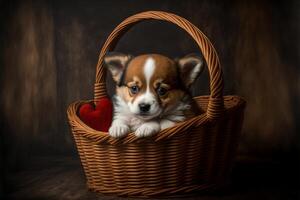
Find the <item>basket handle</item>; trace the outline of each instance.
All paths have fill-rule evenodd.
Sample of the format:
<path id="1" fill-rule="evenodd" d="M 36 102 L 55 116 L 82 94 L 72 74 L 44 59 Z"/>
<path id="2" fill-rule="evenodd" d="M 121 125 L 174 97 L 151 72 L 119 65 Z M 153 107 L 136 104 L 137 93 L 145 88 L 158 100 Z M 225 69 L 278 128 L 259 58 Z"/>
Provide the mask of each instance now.
<path id="1" fill-rule="evenodd" d="M 115 48 L 116 44 L 123 34 L 127 32 L 131 27 L 139 22 L 146 20 L 152 19 L 166 21 L 175 24 L 186 31 L 196 42 L 201 50 L 204 57 L 208 66 L 209 73 L 210 79 L 210 97 L 206 113 L 208 119 L 213 120 L 217 118 L 222 114 L 223 108 L 223 82 L 222 71 L 217 53 L 213 46 L 207 37 L 195 26 L 187 20 L 177 15 L 170 13 L 159 11 L 145 11 L 147 12 L 142 12 L 129 17 L 119 24 L 112 32 L 108 37 L 101 50 L 98 61 L 96 69 L 96 79 L 94 89 L 94 97 L 95 101 L 100 98 L 107 96 L 106 87 L 106 68 L 103 66 L 104 62 L 104 58 L 107 52 L 112 50 Z"/>

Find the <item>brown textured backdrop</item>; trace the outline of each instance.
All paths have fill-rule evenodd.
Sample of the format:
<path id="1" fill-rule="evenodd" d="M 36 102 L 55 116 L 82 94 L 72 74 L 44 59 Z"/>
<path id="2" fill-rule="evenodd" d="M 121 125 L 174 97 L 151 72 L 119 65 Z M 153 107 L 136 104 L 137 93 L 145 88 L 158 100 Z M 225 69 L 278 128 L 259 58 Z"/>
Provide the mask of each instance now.
<path id="1" fill-rule="evenodd" d="M 300 94 L 299 36 L 300 32 L 300 4 L 296 1 L 273 3 L 266 1 L 198 1 L 194 0 L 184 1 L 165 0 L 161 1 L 59 1 L 52 1 L 5 1 L 1 2 L 1 95 L 1 135 L 2 161 L 14 168 L 22 167 L 35 155 L 75 155 L 76 151 L 68 126 L 66 116 L 66 108 L 72 102 L 79 99 L 91 99 L 93 95 L 93 86 L 96 63 L 101 46 L 112 29 L 127 16 L 146 10 L 161 10 L 173 12 L 186 18 L 196 25 L 211 39 L 219 54 L 225 77 L 225 94 L 236 94 L 245 97 L 248 103 L 239 154 L 259 157 L 285 157 L 291 153 L 297 153 L 299 146 Z M 176 57 L 197 51 L 195 44 L 185 33 L 173 25 L 153 21 L 136 25 L 119 43 L 117 50 L 134 54 L 154 52 L 166 54 L 171 57 Z M 209 90 L 207 74 L 203 74 L 192 89 L 194 95 L 208 94 Z M 113 90 L 113 85 L 109 82 L 111 86 L 110 95 Z"/>

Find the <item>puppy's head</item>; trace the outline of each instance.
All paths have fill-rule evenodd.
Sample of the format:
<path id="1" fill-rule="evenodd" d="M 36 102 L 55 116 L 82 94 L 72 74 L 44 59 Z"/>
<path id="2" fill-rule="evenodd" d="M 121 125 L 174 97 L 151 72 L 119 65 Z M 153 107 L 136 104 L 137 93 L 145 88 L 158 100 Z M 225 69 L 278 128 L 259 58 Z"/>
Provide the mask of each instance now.
<path id="1" fill-rule="evenodd" d="M 156 54 L 148 54 L 135 57 L 128 55 L 115 53 L 105 56 L 105 62 L 107 67 L 111 73 L 113 78 L 117 85 L 116 90 L 116 94 L 123 99 L 127 105 L 130 112 L 139 118 L 146 120 L 152 119 L 169 111 L 175 108 L 186 94 L 186 90 L 195 80 L 203 70 L 203 60 L 199 57 L 194 55 L 190 55 L 175 61 L 162 55 Z"/>

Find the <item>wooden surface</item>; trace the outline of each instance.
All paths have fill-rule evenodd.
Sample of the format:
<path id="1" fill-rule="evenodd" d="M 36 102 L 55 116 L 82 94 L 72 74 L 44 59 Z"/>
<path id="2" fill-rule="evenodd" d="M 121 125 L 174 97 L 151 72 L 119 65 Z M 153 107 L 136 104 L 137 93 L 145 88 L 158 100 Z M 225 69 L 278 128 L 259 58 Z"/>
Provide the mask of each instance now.
<path id="1" fill-rule="evenodd" d="M 31 163 L 31 167 L 15 173 L 7 174 L 6 179 L 7 183 L 5 189 L 7 196 L 2 199 L 31 200 L 46 200 L 50 199 L 79 200 L 117 200 L 128 199 L 114 196 L 106 196 L 88 191 L 86 187 L 83 172 L 81 168 L 79 160 L 71 157 L 45 157 L 43 158 L 35 158 Z M 285 166 L 273 161 L 265 162 L 267 161 L 258 162 L 256 159 L 255 162 L 246 159 L 237 163 L 233 171 L 232 185 L 222 192 L 218 194 L 202 195 L 196 194 L 190 197 L 175 199 L 204 200 L 255 200 L 264 200 L 268 199 L 277 200 L 294 200 L 299 199 L 299 185 L 294 173 L 294 168 L 287 169 Z"/>

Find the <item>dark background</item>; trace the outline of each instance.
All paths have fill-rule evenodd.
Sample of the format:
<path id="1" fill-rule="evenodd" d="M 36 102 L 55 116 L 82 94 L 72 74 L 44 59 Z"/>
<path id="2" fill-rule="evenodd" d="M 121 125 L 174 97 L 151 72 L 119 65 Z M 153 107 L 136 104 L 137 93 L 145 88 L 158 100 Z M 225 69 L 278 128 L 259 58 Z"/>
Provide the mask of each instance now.
<path id="1" fill-rule="evenodd" d="M 148 10 L 160 10 L 172 12 L 184 17 L 200 28 L 210 39 L 218 52 L 224 73 L 225 83 L 225 94 L 233 94 L 243 96 L 247 102 L 243 131 L 236 162 L 251 169 L 253 174 L 260 174 L 254 182 L 260 182 L 259 178 L 261 174 L 269 173 L 266 179 L 282 181 L 279 177 L 292 184 L 293 195 L 298 188 L 299 168 L 300 98 L 300 50 L 300 1 L 223 1 L 197 0 L 181 1 L 174 0 L 130 1 L 115 0 L 109 1 L 42 1 L 1 1 L 1 34 L 0 38 L 1 72 L 0 76 L 1 94 L 0 104 L 1 130 L 0 140 L 1 154 L 1 197 L 20 197 L 15 195 L 26 194 L 18 191 L 27 186 L 18 183 L 27 183 L 35 179 L 36 175 L 23 174 L 24 170 L 30 169 L 32 173 L 51 166 L 50 162 L 57 161 L 63 168 L 68 161 L 74 159 L 74 166 L 79 167 L 76 149 L 67 123 L 66 112 L 67 106 L 73 101 L 93 98 L 93 86 L 95 78 L 95 69 L 100 49 L 106 38 L 116 25 L 129 16 L 138 12 Z M 188 35 L 174 25 L 163 22 L 149 21 L 137 25 L 124 36 L 117 46 L 117 51 L 138 55 L 142 53 L 162 53 L 174 58 L 198 51 L 196 45 Z M 209 94 L 207 70 L 192 88 L 193 95 Z M 236 176 L 240 177 L 249 172 L 241 170 Z M 112 94 L 113 86 L 109 80 L 109 94 Z M 242 179 L 251 178 L 250 174 Z M 81 190 L 85 191 L 84 182 Z M 45 190 L 42 194 L 46 194 L 49 190 Z M 39 190 L 34 188 L 29 191 Z"/>

